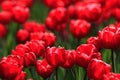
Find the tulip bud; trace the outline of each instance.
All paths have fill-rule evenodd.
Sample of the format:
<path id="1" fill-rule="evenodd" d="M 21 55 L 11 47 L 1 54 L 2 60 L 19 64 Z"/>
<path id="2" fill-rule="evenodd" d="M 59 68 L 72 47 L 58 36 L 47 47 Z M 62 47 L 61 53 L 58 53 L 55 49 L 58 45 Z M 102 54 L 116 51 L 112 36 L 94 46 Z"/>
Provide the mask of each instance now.
<path id="1" fill-rule="evenodd" d="M 34 52 L 37 58 L 38 57 L 39 57 L 44 53 L 45 49 L 45 43 L 46 42 L 37 40 L 33 40 L 31 41 L 26 43 L 25 45 L 29 47 L 31 52 Z"/>
<path id="2" fill-rule="evenodd" d="M 82 67 L 87 68 L 90 61 L 95 58 L 97 59 L 101 59 L 101 55 L 97 50 L 95 46 L 91 44 L 83 44 L 79 46 L 78 47 L 76 50 L 77 55 L 76 53 L 76 55 L 77 59 L 76 57 L 77 60 L 76 61 L 78 65 Z"/>
<path id="3" fill-rule="evenodd" d="M 66 59 L 65 50 L 65 49 L 61 47 L 55 48 L 57 47 L 50 47 L 52 48 L 48 47 L 47 46 L 46 53 L 46 59 L 49 64 L 55 67 L 62 66 L 64 64 L 65 64 Z"/>
<path id="4" fill-rule="evenodd" d="M 106 63 L 101 60 L 94 59 L 92 60 L 91 61 L 88 66 L 87 71 L 87 72 L 89 79 L 97 80 L 101 80 L 102 77 L 110 72 L 111 72 L 111 66 L 110 65 Z"/>
<path id="5" fill-rule="evenodd" d="M 65 64 L 61 67 L 67 68 L 71 68 L 76 62 L 76 51 L 74 50 L 65 50 L 66 59 Z"/>
<path id="6" fill-rule="evenodd" d="M 22 62 L 22 60 L 19 56 L 11 55 L 12 56 L 4 57 L 0 60 L 0 73 L 1 71 L 0 76 L 2 79 L 13 80 L 14 80 L 17 75 L 22 71 L 23 67 L 22 64 L 24 64 L 20 62 Z"/>
<path id="7" fill-rule="evenodd" d="M 28 8 L 24 8 L 19 6 L 17 6 L 12 9 L 13 19 L 17 22 L 21 24 L 25 23 L 29 17 L 30 16 L 29 11 L 29 9 Z"/>
<path id="8" fill-rule="evenodd" d="M 72 20 L 70 24 L 70 30 L 73 36 L 76 38 L 80 39 L 86 36 L 87 36 L 90 31 L 91 26 L 90 23 L 86 22 L 88 21 L 82 20 Z"/>
<path id="9" fill-rule="evenodd" d="M 20 43 L 24 43 L 28 40 L 29 36 L 29 32 L 28 31 L 24 29 L 20 29 L 17 33 L 16 36 L 17 42 Z M 23 37 L 23 35 L 24 35 L 24 36 Z"/>
<path id="10" fill-rule="evenodd" d="M 5 26 L 1 24 L 0 25 L 0 38 L 2 38 L 6 35 L 7 31 L 6 26 Z"/>
<path id="11" fill-rule="evenodd" d="M 44 60 L 37 60 L 36 65 L 36 69 L 38 74 L 44 78 L 46 78 L 50 76 L 53 72 L 54 71 L 54 67 L 48 64 L 46 60 L 47 59 L 42 59 Z"/>
<path id="12" fill-rule="evenodd" d="M 91 44 L 96 45 L 94 46 L 98 49 L 96 50 L 101 50 L 102 48 L 102 46 L 99 38 L 97 37 L 91 37 L 87 39 L 87 44 Z"/>

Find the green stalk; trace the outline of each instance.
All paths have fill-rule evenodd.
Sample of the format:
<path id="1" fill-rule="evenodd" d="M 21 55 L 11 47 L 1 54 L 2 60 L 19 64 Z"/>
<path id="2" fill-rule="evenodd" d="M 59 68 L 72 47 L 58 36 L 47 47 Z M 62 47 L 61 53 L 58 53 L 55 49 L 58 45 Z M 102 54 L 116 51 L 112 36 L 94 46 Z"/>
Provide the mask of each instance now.
<path id="1" fill-rule="evenodd" d="M 113 72 L 116 72 L 115 65 L 115 59 L 114 52 L 115 51 L 111 50 L 111 54 L 112 64 L 112 68 Z"/>
<path id="2" fill-rule="evenodd" d="M 56 68 L 56 73 L 55 71 L 56 75 L 56 80 L 58 80 L 58 68 Z"/>

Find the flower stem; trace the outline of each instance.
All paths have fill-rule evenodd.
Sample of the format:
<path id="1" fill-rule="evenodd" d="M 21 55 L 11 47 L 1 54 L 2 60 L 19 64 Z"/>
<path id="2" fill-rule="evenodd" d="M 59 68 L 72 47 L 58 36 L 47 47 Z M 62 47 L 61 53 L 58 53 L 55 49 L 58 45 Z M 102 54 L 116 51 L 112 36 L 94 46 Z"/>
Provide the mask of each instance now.
<path id="1" fill-rule="evenodd" d="M 58 80 L 58 68 L 56 68 L 56 80 Z"/>
<path id="2" fill-rule="evenodd" d="M 70 70 L 74 79 L 75 80 L 76 80 L 75 73 L 72 68 Z"/>
<path id="3" fill-rule="evenodd" d="M 87 78 L 87 71 L 85 71 L 85 74 L 83 80 L 86 80 Z"/>
<path id="4" fill-rule="evenodd" d="M 112 68 L 113 72 L 117 72 L 115 70 L 115 59 L 114 52 L 115 51 L 111 50 L 111 54 L 112 64 Z"/>

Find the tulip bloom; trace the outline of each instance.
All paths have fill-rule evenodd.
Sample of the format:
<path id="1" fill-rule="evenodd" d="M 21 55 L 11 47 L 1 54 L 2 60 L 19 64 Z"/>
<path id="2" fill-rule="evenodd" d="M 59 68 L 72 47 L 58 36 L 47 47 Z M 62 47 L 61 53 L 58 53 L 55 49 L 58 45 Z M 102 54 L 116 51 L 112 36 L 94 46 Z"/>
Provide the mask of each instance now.
<path id="1" fill-rule="evenodd" d="M 33 40 L 31 41 L 26 43 L 25 45 L 29 47 L 31 49 L 28 51 L 35 52 L 33 53 L 37 56 L 35 57 L 39 57 L 44 53 L 45 49 L 45 43 L 46 42 L 37 40 Z"/>
<path id="2" fill-rule="evenodd" d="M 98 80 L 102 80 L 102 77 L 110 72 L 111 72 L 111 66 L 110 65 L 106 63 L 101 60 L 94 59 L 92 60 L 91 61 L 88 66 L 87 70 L 87 74 L 89 79 Z"/>
<path id="3" fill-rule="evenodd" d="M 6 26 L 5 26 L 1 24 L 0 25 L 0 38 L 2 38 L 6 35 L 7 31 L 7 30 Z"/>
<path id="4" fill-rule="evenodd" d="M 17 33 L 16 35 L 16 39 L 18 43 L 25 43 L 29 38 L 29 32 L 28 31 L 24 29 L 20 29 Z M 24 36 L 23 37 L 23 35 L 24 35 Z"/>
<path id="5" fill-rule="evenodd" d="M 47 59 L 42 59 L 44 60 L 37 60 L 36 65 L 36 70 L 38 74 L 44 78 L 46 78 L 50 76 L 53 72 L 54 71 L 54 67 L 48 64 L 49 63 L 45 60 Z"/>
<path id="6" fill-rule="evenodd" d="M 120 37 L 120 28 L 118 27 L 116 26 L 118 25 L 109 24 L 111 25 L 109 25 L 103 29 L 103 30 L 99 32 L 98 36 L 100 40 L 103 47 L 109 49 L 114 49 L 119 48 L 120 41 L 119 43 Z"/>
<path id="7" fill-rule="evenodd" d="M 77 55 L 76 53 L 76 55 L 77 59 L 76 57 L 77 60 L 76 61 L 78 65 L 82 67 L 87 68 L 90 61 L 95 58 L 97 59 L 101 59 L 101 55 L 97 50 L 95 46 L 91 44 L 83 44 L 79 46 L 78 47 L 76 50 Z"/>
<path id="8" fill-rule="evenodd" d="M 91 37 L 87 39 L 87 44 L 91 44 L 96 45 L 94 46 L 98 49 L 96 50 L 101 50 L 102 48 L 102 46 L 99 38 L 97 37 Z"/>
<path id="9" fill-rule="evenodd" d="M 65 49 L 61 47 L 55 48 L 57 47 L 50 47 L 52 48 L 48 47 L 47 46 L 46 53 L 46 59 L 49 64 L 55 67 L 56 67 L 64 65 L 66 60 Z"/>
<path id="10" fill-rule="evenodd" d="M 16 22 L 17 22 L 22 24 L 26 22 L 30 15 L 29 10 L 29 8 L 24 8 L 19 6 L 15 6 L 15 8 L 14 6 L 12 10 L 13 18 Z"/>
<path id="11" fill-rule="evenodd" d="M 65 64 L 61 67 L 67 68 L 71 68 L 76 62 L 76 51 L 74 50 L 65 50 L 66 58 Z"/>
<path id="12" fill-rule="evenodd" d="M 102 80 L 120 80 L 120 74 L 116 73 L 113 73 L 111 72 L 106 75 L 105 74 Z"/>
<path id="13" fill-rule="evenodd" d="M 72 34 L 75 38 L 80 39 L 88 35 L 90 31 L 91 26 L 90 23 L 86 22 L 88 21 L 82 20 L 72 20 L 70 24 L 70 30 Z"/>
<path id="14" fill-rule="evenodd" d="M 24 66 L 27 67 L 35 65 L 35 63 L 36 57 L 34 52 L 33 54 L 32 50 L 31 52 L 28 46 L 20 44 L 20 45 L 17 46 L 15 50 L 12 50 L 12 54 L 17 55 L 18 55 L 23 58 L 24 62 Z"/>
<path id="15" fill-rule="evenodd" d="M 23 68 L 23 62 L 22 58 L 19 58 L 21 57 L 14 55 L 10 55 L 12 56 L 4 57 L 0 60 L 0 73 L 1 71 L 0 76 L 2 79 L 13 80 L 14 80 L 18 74 L 20 74 Z"/>

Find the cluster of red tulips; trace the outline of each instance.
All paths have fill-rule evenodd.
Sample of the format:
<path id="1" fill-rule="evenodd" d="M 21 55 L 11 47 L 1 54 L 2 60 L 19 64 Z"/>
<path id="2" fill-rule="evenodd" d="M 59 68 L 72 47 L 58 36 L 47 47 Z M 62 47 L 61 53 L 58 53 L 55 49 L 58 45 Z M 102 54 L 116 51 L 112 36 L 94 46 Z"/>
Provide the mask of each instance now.
<path id="1" fill-rule="evenodd" d="M 10 27 L 10 23 L 17 24 L 15 34 L 16 34 L 15 39 L 17 43 L 15 47 L 11 51 L 9 55 L 3 56 L 0 61 L 0 78 L 3 80 L 26 80 L 28 74 L 25 69 L 29 70 L 31 75 L 31 79 L 36 80 L 41 80 L 35 77 L 35 72 L 41 77 L 46 80 L 59 80 L 59 74 L 58 69 L 60 68 L 71 71 L 73 77 L 74 78 L 70 80 L 81 80 L 75 76 L 79 74 L 79 68 L 82 67 L 86 73 L 83 80 L 120 80 L 120 74 L 116 72 L 116 66 L 115 53 L 117 56 L 116 50 L 120 50 L 120 14 L 119 16 L 120 10 L 120 0 L 34 0 L 1 0 L 0 3 L 1 8 L 0 17 L 0 40 L 4 39 L 7 36 L 9 39 Z M 49 8 L 48 15 L 45 20 L 44 23 L 40 23 L 34 20 L 29 20 L 31 15 L 30 11 L 34 5 L 38 2 Z M 110 49 L 111 53 L 110 63 L 105 62 L 103 59 L 103 49 Z M 72 39 L 75 39 L 75 45 L 71 39 L 71 35 L 73 36 Z M 64 80 L 68 80 L 66 78 L 67 73 L 65 73 Z M 82 39 L 87 38 L 83 44 Z M 110 22 L 111 19 L 114 20 L 112 24 Z M 60 46 L 65 43 L 63 47 Z M 52 79 L 48 79 L 51 77 L 52 75 Z M 55 75 L 57 77 L 54 79 Z"/>

